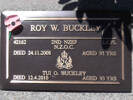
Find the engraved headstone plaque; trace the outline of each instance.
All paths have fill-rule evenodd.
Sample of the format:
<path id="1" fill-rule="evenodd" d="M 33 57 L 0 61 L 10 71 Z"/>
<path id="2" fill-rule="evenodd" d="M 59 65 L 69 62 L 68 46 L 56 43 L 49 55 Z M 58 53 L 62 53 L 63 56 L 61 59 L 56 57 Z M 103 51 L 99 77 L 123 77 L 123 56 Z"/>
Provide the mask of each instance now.
<path id="1" fill-rule="evenodd" d="M 76 15 L 80 15 L 80 12 L 68 11 L 56 11 L 52 12 L 44 11 L 6 11 L 2 13 L 2 21 L 1 44 L 1 64 L 0 69 L 1 88 L 5 90 L 34 90 L 41 91 L 39 90 L 52 91 L 76 91 L 111 92 L 131 92 L 131 51 L 132 47 L 131 43 L 130 22 L 130 13 L 126 12 L 92 12 L 87 11 L 83 17 L 79 17 Z"/>

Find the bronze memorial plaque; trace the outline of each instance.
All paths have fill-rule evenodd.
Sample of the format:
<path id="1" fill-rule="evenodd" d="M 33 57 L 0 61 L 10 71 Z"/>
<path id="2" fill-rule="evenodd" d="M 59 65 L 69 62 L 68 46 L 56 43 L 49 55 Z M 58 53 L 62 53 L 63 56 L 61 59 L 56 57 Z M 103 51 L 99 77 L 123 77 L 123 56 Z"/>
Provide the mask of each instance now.
<path id="1" fill-rule="evenodd" d="M 131 52 L 132 48 L 131 39 L 130 18 L 131 16 L 129 12 L 109 12 L 84 11 L 82 14 L 82 11 L 18 11 L 6 11 L 1 14 L 2 19 L 1 46 L 1 51 L 0 82 L 1 89 L 6 90 L 16 90 L 45 91 L 80 91 L 103 92 L 131 92 Z"/>

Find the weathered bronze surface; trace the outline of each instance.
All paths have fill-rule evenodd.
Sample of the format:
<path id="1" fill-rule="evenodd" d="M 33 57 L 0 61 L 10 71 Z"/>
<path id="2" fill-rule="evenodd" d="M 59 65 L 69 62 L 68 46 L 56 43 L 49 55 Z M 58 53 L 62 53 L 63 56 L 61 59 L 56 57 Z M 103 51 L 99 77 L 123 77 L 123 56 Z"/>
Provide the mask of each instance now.
<path id="1" fill-rule="evenodd" d="M 126 12 L 106 12 L 86 11 L 84 17 L 79 15 L 83 12 L 79 11 L 75 12 L 71 11 L 59 11 L 43 12 L 35 11 L 29 12 L 25 11 L 7 11 L 2 13 L 2 21 L 1 44 L 1 84 L 1 88 L 5 90 L 31 90 L 60 91 L 82 91 L 105 92 L 131 92 L 131 51 L 132 47 L 131 42 L 131 34 L 129 26 L 130 24 L 130 13 Z"/>

